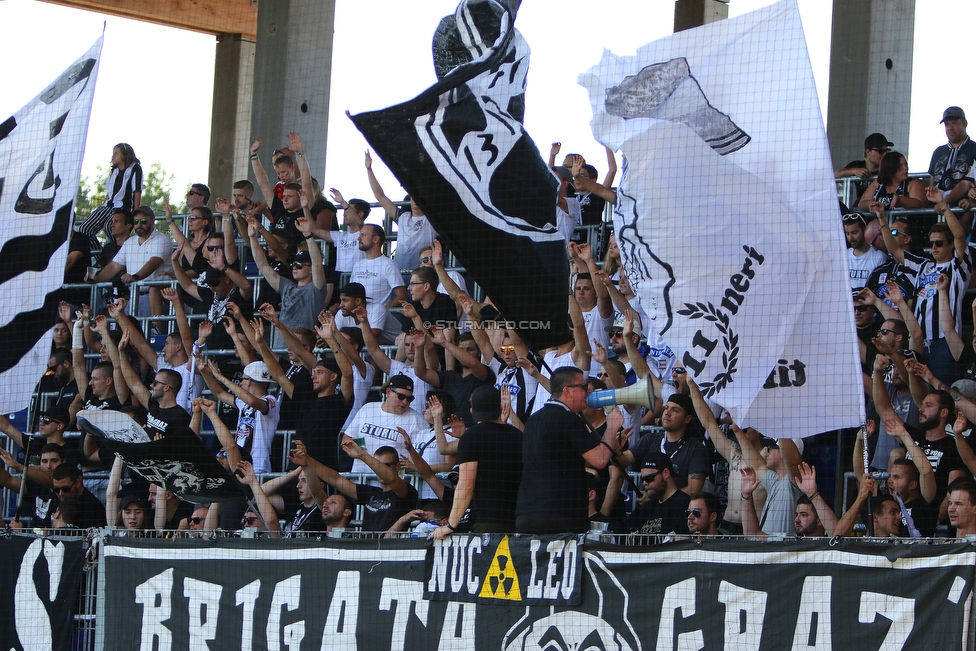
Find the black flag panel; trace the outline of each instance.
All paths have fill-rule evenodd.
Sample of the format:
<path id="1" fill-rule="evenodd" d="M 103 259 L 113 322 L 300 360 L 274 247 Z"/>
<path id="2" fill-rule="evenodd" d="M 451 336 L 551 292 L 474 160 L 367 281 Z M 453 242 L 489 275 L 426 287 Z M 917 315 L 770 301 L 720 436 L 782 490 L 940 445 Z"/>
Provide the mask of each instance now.
<path id="1" fill-rule="evenodd" d="M 512 25 L 516 9 L 491 0 L 467 0 L 439 25 L 433 44 L 435 64 L 440 81 L 413 100 L 381 111 L 349 116 L 422 210 L 465 268 L 529 345 L 538 349 L 563 343 L 570 338 L 567 327 L 567 261 L 565 242 L 556 227 L 556 194 L 559 184 L 521 123 L 530 49 Z M 509 267 L 510 274 L 496 273 L 500 264 Z"/>

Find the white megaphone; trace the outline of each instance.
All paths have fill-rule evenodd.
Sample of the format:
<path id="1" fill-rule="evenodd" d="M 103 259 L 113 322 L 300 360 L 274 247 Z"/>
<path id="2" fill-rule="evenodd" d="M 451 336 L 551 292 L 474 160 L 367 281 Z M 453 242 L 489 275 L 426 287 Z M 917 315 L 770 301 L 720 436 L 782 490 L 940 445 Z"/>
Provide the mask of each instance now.
<path id="1" fill-rule="evenodd" d="M 622 404 L 643 406 L 653 410 L 656 397 L 650 374 L 640 381 L 632 385 L 623 388 L 592 391 L 587 397 L 587 405 L 592 408 L 605 408 Z"/>

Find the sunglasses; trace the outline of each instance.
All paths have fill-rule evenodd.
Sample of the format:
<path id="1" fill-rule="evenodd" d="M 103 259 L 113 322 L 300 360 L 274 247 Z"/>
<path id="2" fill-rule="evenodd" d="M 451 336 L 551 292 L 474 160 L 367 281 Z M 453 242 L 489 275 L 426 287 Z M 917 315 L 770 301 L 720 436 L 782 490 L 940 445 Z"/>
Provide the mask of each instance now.
<path id="1" fill-rule="evenodd" d="M 907 235 L 906 231 L 902 231 L 897 229 L 891 229 L 891 234 L 896 237 L 900 235 Z"/>
<path id="2" fill-rule="evenodd" d="M 692 515 L 696 518 L 700 518 L 702 514 L 701 509 L 690 509 L 685 511 L 685 517 L 692 516 Z"/>
<path id="3" fill-rule="evenodd" d="M 135 224 L 146 223 L 150 222 L 148 218 L 144 218 L 142 219 L 134 219 L 133 222 Z"/>
<path id="4" fill-rule="evenodd" d="M 191 190 L 186 193 L 186 196 L 194 195 L 199 196 L 204 196 L 203 194 L 194 190 Z M 193 219 L 193 216 L 189 217 Z"/>
<path id="5" fill-rule="evenodd" d="M 650 483 L 654 481 L 656 477 L 661 473 L 659 472 L 646 475 L 642 475 L 641 479 L 643 483 Z"/>
<path id="6" fill-rule="evenodd" d="M 858 306 L 854 306 L 855 311 L 859 313 L 862 313 L 874 308 L 870 307 L 872 306 L 864 305 L 860 305 Z"/>
<path id="7" fill-rule="evenodd" d="M 871 151 L 873 151 L 884 154 L 884 153 L 888 153 L 890 150 L 891 152 L 890 148 L 870 148 Z"/>
<path id="8" fill-rule="evenodd" d="M 190 214 L 189 216 L 188 214 L 188 219 L 193 220 L 203 219 L 203 217 L 194 214 Z"/>
<path id="9" fill-rule="evenodd" d="M 930 246 L 935 247 L 940 247 L 945 246 L 947 242 L 944 240 L 930 240 L 929 242 Z"/>
<path id="10" fill-rule="evenodd" d="M 515 349 L 514 345 L 501 345 L 503 346 L 499 346 L 499 351 L 501 354 L 508 353 L 514 353 Z"/>
<path id="11" fill-rule="evenodd" d="M 195 525 L 201 524 L 205 519 L 201 517 L 195 516 L 193 517 L 188 518 L 188 522 Z"/>
<path id="12" fill-rule="evenodd" d="M 242 525 L 250 525 L 256 523 L 260 523 L 260 519 L 256 517 L 246 517 L 242 519 Z"/>
<path id="13" fill-rule="evenodd" d="M 73 484 L 68 486 L 64 487 L 53 486 L 52 491 L 58 494 L 69 493 L 73 488 Z"/>
<path id="14" fill-rule="evenodd" d="M 419 261 L 422 263 L 430 263 L 432 262 L 432 258 L 428 256 L 424 256 L 426 257 L 421 257 Z"/>
<path id="15" fill-rule="evenodd" d="M 855 213 L 850 213 L 843 215 L 843 222 L 846 223 L 859 222 L 863 224 L 864 223 L 864 219 L 862 215 Z"/>
<path id="16" fill-rule="evenodd" d="M 888 334 L 893 334 L 896 332 L 893 330 L 885 328 L 882 328 L 878 330 L 878 334 L 882 336 L 884 336 Z"/>
<path id="17" fill-rule="evenodd" d="M 403 394 L 393 389 L 389 390 L 399 399 L 408 403 L 412 403 L 415 399 L 416 396 Z"/>
<path id="18" fill-rule="evenodd" d="M 39 419 L 39 423 L 43 425 L 48 424 L 51 422 L 51 418 L 47 417 L 40 417 Z"/>
<path id="19" fill-rule="evenodd" d="M 219 250 L 223 250 L 225 247 L 221 245 L 215 246 L 206 245 L 208 246 L 206 247 L 209 252 L 213 252 Z"/>
<path id="20" fill-rule="evenodd" d="M 300 269 L 305 266 L 311 266 L 311 264 L 309 263 L 294 262 L 290 265 L 292 269 Z"/>
<path id="21" fill-rule="evenodd" d="M 157 385 L 168 386 L 172 387 L 166 383 L 157 380 L 153 380 L 150 385 L 151 387 Z"/>

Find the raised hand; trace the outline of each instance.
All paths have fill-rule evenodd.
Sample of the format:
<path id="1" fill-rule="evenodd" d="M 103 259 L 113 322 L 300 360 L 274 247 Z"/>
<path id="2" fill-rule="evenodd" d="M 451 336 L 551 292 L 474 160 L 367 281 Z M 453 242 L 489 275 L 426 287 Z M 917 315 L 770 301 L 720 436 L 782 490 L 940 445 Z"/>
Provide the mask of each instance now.
<path id="1" fill-rule="evenodd" d="M 365 150 L 365 165 L 366 169 L 371 169 L 372 165 L 372 159 L 369 150 Z"/>
<path id="2" fill-rule="evenodd" d="M 175 303 L 178 299 L 178 294 L 176 289 L 172 287 L 165 287 L 161 289 L 161 294 L 163 299 L 169 302 L 173 302 Z"/>
<path id="3" fill-rule="evenodd" d="M 554 142 L 551 144 L 550 155 L 551 157 L 555 157 L 561 150 L 561 142 Z"/>
<path id="4" fill-rule="evenodd" d="M 66 301 L 62 301 L 59 303 L 58 314 L 62 321 L 68 324 L 72 322 L 70 305 Z"/>
<path id="5" fill-rule="evenodd" d="M 432 243 L 431 263 L 436 267 L 444 265 L 443 252 L 443 248 L 439 240 L 435 239 Z"/>
<path id="6" fill-rule="evenodd" d="M 291 442 L 293 447 L 290 454 L 286 458 L 297 466 L 304 468 L 308 466 L 308 460 L 306 447 L 302 441 L 298 439 L 295 439 Z"/>
<path id="7" fill-rule="evenodd" d="M 352 438 L 347 435 L 343 435 L 341 443 L 341 447 L 352 459 L 360 459 L 364 456 L 365 452 L 362 447 L 355 442 Z"/>
<path id="8" fill-rule="evenodd" d="M 411 450 L 415 450 L 410 437 L 406 430 L 403 428 L 398 426 L 396 429 L 401 436 L 403 440 L 405 448 L 409 451 Z"/>
<path id="9" fill-rule="evenodd" d="M 407 301 L 401 301 L 400 303 L 402 310 L 401 310 L 404 317 L 408 319 L 412 319 L 418 316 L 417 312 L 413 305 Z"/>
<path id="10" fill-rule="evenodd" d="M 224 249 L 222 248 L 217 248 L 212 254 L 211 266 L 218 271 L 222 271 L 226 270 L 227 266 L 225 258 Z"/>
<path id="11" fill-rule="evenodd" d="M 740 468 L 741 482 L 740 489 L 741 493 L 740 497 L 744 499 L 749 499 L 758 486 L 758 481 L 755 469 L 748 467 Z"/>
<path id="12" fill-rule="evenodd" d="M 500 388 L 500 419 L 503 422 L 508 422 L 511 417 L 512 411 L 510 387 L 506 384 L 502 384 Z"/>
<path id="13" fill-rule="evenodd" d="M 355 320 L 358 325 L 365 327 L 369 327 L 368 315 L 366 309 L 361 306 L 354 309 L 351 313 Z"/>
<path id="14" fill-rule="evenodd" d="M 261 316 L 272 324 L 277 325 L 278 321 L 274 307 L 268 303 L 263 303 L 257 308 Z"/>
<path id="15" fill-rule="evenodd" d="M 807 497 L 814 495 L 817 491 L 816 474 L 815 467 L 804 462 L 799 465 L 800 480 L 798 486 Z"/>
<path id="16" fill-rule="evenodd" d="M 252 142 L 250 146 L 250 151 L 251 155 L 255 155 L 262 146 L 262 141 L 260 138 L 252 136 Z"/>
<path id="17" fill-rule="evenodd" d="M 335 188 L 330 188 L 330 193 L 332 200 L 340 205 L 338 206 L 344 206 L 348 205 L 343 196 L 339 190 Z"/>
<path id="18" fill-rule="evenodd" d="M 218 197 L 215 202 L 215 208 L 217 213 L 222 214 L 227 214 L 230 210 L 230 203 L 226 198 Z"/>
<path id="19" fill-rule="evenodd" d="M 290 147 L 296 154 L 304 150 L 303 144 L 300 136 L 297 132 L 293 131 L 289 131 L 286 135 L 289 142 Z"/>
<path id="20" fill-rule="evenodd" d="M 597 339 L 593 339 L 592 360 L 602 365 L 606 363 L 608 359 L 608 354 L 606 349 Z"/>
<path id="21" fill-rule="evenodd" d="M 213 323 L 208 319 L 200 322 L 198 328 L 198 339 L 202 339 L 206 340 L 212 334 L 213 328 Z"/>

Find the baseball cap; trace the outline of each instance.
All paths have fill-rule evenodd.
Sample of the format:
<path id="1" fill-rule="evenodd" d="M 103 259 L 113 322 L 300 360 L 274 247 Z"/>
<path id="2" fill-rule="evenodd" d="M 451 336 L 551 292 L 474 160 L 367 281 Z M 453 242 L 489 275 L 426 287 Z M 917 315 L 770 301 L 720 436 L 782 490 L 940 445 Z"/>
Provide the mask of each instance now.
<path id="1" fill-rule="evenodd" d="M 616 330 L 623 330 L 626 322 L 626 318 L 622 313 L 616 316 L 612 325 L 605 326 L 605 332 L 610 333 Z M 634 333 L 638 335 L 638 337 L 642 336 L 641 325 L 641 321 L 639 315 L 633 314 L 634 323 L 633 326 Z"/>
<path id="2" fill-rule="evenodd" d="M 66 425 L 70 422 L 70 415 L 68 409 L 62 406 L 55 405 L 45 410 L 40 412 L 40 415 L 51 419 L 59 421 Z"/>
<path id="3" fill-rule="evenodd" d="M 245 377 L 254 381 L 264 383 L 269 383 L 272 379 L 267 365 L 262 361 L 255 361 L 246 366 L 243 373 Z"/>
<path id="4" fill-rule="evenodd" d="M 665 454 L 659 452 L 655 452 L 648 455 L 645 459 L 642 467 L 648 469 L 662 470 L 664 469 L 673 470 L 673 465 L 670 458 Z"/>
<path id="5" fill-rule="evenodd" d="M 892 147 L 895 145 L 887 139 L 882 133 L 872 133 L 864 140 L 864 149 L 871 149 Z"/>
<path id="6" fill-rule="evenodd" d="M 369 300 L 366 295 L 364 286 L 361 284 L 356 282 L 352 282 L 347 284 L 341 289 L 340 294 L 350 298 Z"/>
<path id="7" fill-rule="evenodd" d="M 414 391 L 414 384 L 411 378 L 401 373 L 391 377 L 388 384 L 389 388 L 398 389 L 402 389 Z"/>
<path id="8" fill-rule="evenodd" d="M 341 370 L 333 355 L 322 355 L 317 359 L 316 366 L 321 366 L 337 374 L 341 374 Z"/>
<path id="9" fill-rule="evenodd" d="M 966 120 L 964 110 L 957 106 L 950 106 L 943 112 L 943 116 L 941 122 L 939 123 L 943 123 L 947 120 L 956 119 Z"/>
<path id="10" fill-rule="evenodd" d="M 299 250 L 291 257 L 291 261 L 300 263 L 305 264 L 311 264 L 311 258 L 309 252 L 304 250 Z"/>
<path id="11" fill-rule="evenodd" d="M 119 507 L 120 511 L 128 507 L 129 505 L 134 503 L 145 511 L 149 512 L 152 508 L 150 503 L 139 494 L 131 494 L 120 498 Z"/>

